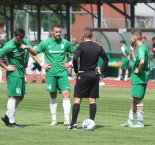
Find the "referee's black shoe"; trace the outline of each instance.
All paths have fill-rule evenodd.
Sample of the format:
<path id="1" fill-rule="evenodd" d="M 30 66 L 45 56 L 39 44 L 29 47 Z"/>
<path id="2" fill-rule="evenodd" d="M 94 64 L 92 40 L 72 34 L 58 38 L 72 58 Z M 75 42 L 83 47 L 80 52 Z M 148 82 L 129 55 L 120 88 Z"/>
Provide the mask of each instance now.
<path id="1" fill-rule="evenodd" d="M 1 119 L 5 124 L 7 127 L 9 124 L 9 119 L 7 115 L 3 115 L 5 116 L 1 117 Z"/>
<path id="2" fill-rule="evenodd" d="M 77 130 L 77 128 L 76 124 L 71 125 L 73 124 L 71 124 L 66 128 L 72 130 Z"/>
<path id="3" fill-rule="evenodd" d="M 23 126 L 19 125 L 14 122 L 15 123 L 9 123 L 8 127 L 15 128 L 23 128 Z"/>

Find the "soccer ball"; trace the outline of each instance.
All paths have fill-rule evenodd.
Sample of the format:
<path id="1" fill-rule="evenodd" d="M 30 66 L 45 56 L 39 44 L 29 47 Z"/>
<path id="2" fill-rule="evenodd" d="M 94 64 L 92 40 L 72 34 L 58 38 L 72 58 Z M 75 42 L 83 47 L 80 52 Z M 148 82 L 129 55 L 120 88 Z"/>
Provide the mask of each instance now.
<path id="1" fill-rule="evenodd" d="M 84 120 L 82 124 L 82 128 L 86 131 L 91 131 L 95 129 L 96 127 L 96 125 L 94 121 L 90 119 L 85 119 L 87 120 Z"/>
<path id="2" fill-rule="evenodd" d="M 104 87 L 105 85 L 105 83 L 103 82 L 99 82 L 99 87 Z"/>

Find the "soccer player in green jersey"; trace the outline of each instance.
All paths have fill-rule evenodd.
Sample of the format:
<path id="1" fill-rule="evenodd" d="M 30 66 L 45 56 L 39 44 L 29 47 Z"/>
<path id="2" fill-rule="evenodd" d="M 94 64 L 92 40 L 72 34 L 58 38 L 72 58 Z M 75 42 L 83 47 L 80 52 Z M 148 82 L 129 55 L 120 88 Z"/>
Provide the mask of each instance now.
<path id="1" fill-rule="evenodd" d="M 124 40 L 121 40 L 120 42 L 121 46 L 122 56 L 122 63 L 119 69 L 119 75 L 117 79 L 116 80 L 116 81 L 120 81 L 122 77 L 123 69 L 125 72 L 125 74 L 124 81 L 128 81 L 128 77 L 129 71 L 128 71 L 130 56 L 130 50 L 128 46 L 126 44 Z"/>
<path id="2" fill-rule="evenodd" d="M 124 124 L 121 124 L 121 126 L 129 127 L 142 128 L 144 127 L 143 119 L 144 115 L 144 107 L 143 100 L 145 93 L 147 85 L 149 72 L 149 50 L 146 44 L 143 43 L 142 36 L 142 31 L 139 29 L 134 29 L 131 33 L 131 41 L 135 43 L 137 45 L 137 49 L 136 50 L 131 47 L 132 54 L 134 59 L 134 63 L 133 68 L 131 74 L 131 78 L 132 86 L 131 93 L 132 97 L 131 106 L 129 113 L 128 121 Z M 138 123 L 133 125 L 134 116 L 137 114 L 138 122 Z"/>
<path id="3" fill-rule="evenodd" d="M 70 117 L 69 119 L 70 113 L 71 104 L 70 101 L 70 85 L 69 83 L 67 71 L 65 67 L 66 66 L 65 61 L 65 56 L 66 52 L 70 52 L 73 53 L 75 49 L 72 44 L 68 41 L 60 37 L 62 29 L 61 26 L 57 25 L 52 25 L 50 33 L 51 35 L 52 36 L 38 44 L 37 48 L 35 49 L 33 49 L 26 47 L 22 49 L 27 49 L 32 55 L 36 55 L 41 52 L 44 52 L 45 56 L 46 63 L 42 63 L 36 56 L 34 58 L 36 62 L 46 69 L 46 79 L 47 91 L 49 92 L 50 96 L 50 108 L 52 119 L 51 124 L 52 126 L 57 124 L 56 112 L 57 108 L 57 101 L 56 99 L 57 95 L 57 91 L 58 89 L 60 94 L 61 92 L 63 97 L 64 118 L 64 125 L 68 125 L 70 122 Z"/>
<path id="4" fill-rule="evenodd" d="M 7 94 L 9 98 L 8 100 L 7 107 L 7 111 L 5 115 L 1 118 L 5 125 L 10 127 L 17 128 L 21 127 L 20 125 L 16 124 L 14 116 L 16 109 L 20 102 L 23 100 L 25 92 L 26 92 L 25 87 L 25 83 L 24 70 L 27 66 L 28 61 L 29 57 L 29 52 L 26 50 L 21 49 L 22 45 L 30 47 L 32 47 L 30 43 L 25 37 L 25 32 L 23 29 L 19 28 L 14 31 L 14 37 L 5 44 L 1 50 L 0 48 L 0 57 L 1 59 L 5 54 L 7 57 L 8 61 L 8 65 L 4 64 L 2 60 L 0 59 L 0 66 L 1 66 L 6 70 L 7 86 Z"/>

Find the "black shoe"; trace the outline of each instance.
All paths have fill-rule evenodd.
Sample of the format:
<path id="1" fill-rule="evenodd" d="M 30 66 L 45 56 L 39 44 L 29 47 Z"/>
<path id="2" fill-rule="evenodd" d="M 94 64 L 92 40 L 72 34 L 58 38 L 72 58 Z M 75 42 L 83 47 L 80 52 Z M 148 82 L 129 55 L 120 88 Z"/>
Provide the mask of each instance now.
<path id="1" fill-rule="evenodd" d="M 66 128 L 72 130 L 77 130 L 77 128 L 76 124 L 71 125 L 73 124 L 71 124 Z"/>
<path id="2" fill-rule="evenodd" d="M 36 83 L 36 80 L 34 80 L 30 83 Z"/>
<path id="3" fill-rule="evenodd" d="M 22 126 L 15 123 L 15 122 L 13 123 L 9 123 L 8 127 L 15 128 L 22 128 Z"/>
<path id="4" fill-rule="evenodd" d="M 42 83 L 45 83 L 45 80 L 43 78 Z"/>
<path id="5" fill-rule="evenodd" d="M 9 119 L 7 115 L 3 115 L 5 116 L 1 117 L 1 119 L 5 124 L 7 127 L 9 124 Z"/>

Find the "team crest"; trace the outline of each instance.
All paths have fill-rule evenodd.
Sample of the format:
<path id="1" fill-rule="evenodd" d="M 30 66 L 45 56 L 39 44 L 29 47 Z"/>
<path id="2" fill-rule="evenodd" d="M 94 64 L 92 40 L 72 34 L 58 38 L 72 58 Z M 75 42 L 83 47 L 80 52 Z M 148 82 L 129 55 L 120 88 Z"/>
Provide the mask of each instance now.
<path id="1" fill-rule="evenodd" d="M 64 44 L 61 44 L 61 48 L 64 49 Z"/>

